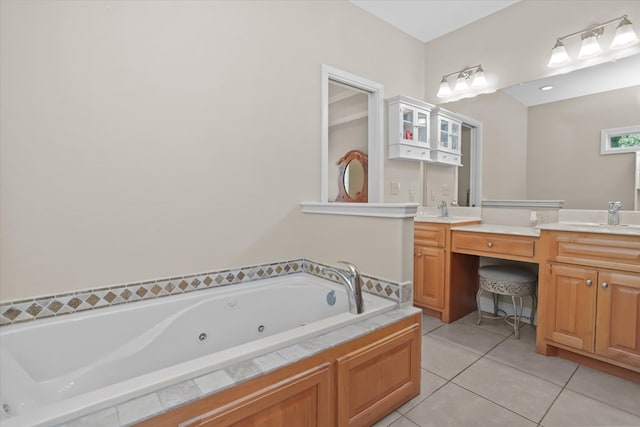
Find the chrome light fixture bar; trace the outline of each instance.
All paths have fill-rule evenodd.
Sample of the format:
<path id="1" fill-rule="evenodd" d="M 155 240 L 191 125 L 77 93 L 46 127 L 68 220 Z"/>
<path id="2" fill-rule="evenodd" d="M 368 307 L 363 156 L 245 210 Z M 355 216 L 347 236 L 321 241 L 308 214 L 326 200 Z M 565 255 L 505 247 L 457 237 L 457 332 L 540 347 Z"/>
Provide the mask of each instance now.
<path id="1" fill-rule="evenodd" d="M 443 75 L 437 95 L 437 97 L 442 98 L 448 97 L 456 93 L 461 93 L 466 92 L 469 88 L 474 89 L 481 89 L 487 86 L 487 81 L 481 64 L 470 67 L 467 67 L 459 71 Z M 447 78 L 457 75 L 453 92 Z M 471 77 L 471 82 L 469 86 L 468 81 Z"/>
<path id="2" fill-rule="evenodd" d="M 618 23 L 615 34 L 609 49 L 622 49 L 633 45 L 640 41 L 634 30 L 631 22 L 626 15 L 624 15 L 599 24 L 597 24 L 582 30 L 557 38 L 552 51 L 551 57 L 547 65 L 549 67 L 559 67 L 572 61 L 567 52 L 566 47 L 563 41 L 577 36 L 581 37 L 581 47 L 576 59 L 582 59 L 594 56 L 601 52 L 601 47 L 598 39 L 604 32 L 606 26 L 614 23 Z"/>

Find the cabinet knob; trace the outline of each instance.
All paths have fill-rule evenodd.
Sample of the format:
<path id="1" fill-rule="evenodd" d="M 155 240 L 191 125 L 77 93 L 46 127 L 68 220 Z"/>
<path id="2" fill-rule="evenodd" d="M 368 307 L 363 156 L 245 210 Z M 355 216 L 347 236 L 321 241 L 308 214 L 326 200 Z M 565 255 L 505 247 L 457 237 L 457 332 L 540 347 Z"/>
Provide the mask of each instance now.
<path id="1" fill-rule="evenodd" d="M 487 245 L 490 249 L 491 248 L 493 247 L 493 243 L 492 242 L 488 242 Z"/>
<path id="2" fill-rule="evenodd" d="M 588 279 L 585 281 L 585 283 L 587 286 L 591 286 L 592 284 L 592 280 Z"/>
<path id="3" fill-rule="evenodd" d="M 603 289 L 604 289 L 608 288 L 608 284 L 607 282 L 603 282 L 602 285 L 601 285 Z"/>
<path id="4" fill-rule="evenodd" d="M 421 257 L 423 255 L 421 253 L 417 253 L 416 255 L 417 257 Z"/>

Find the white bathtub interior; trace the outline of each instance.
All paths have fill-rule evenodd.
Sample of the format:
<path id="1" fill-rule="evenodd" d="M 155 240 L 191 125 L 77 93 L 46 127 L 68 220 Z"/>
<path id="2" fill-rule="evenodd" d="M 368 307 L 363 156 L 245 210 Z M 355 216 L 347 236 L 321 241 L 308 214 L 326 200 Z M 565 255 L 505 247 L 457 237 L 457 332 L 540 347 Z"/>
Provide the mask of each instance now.
<path id="1" fill-rule="evenodd" d="M 190 378 L 290 344 L 303 337 L 308 338 L 339 326 L 343 326 L 394 308 L 395 301 L 365 294 L 365 313 L 358 315 L 349 314 L 346 293 L 341 285 L 307 274 L 302 273 L 251 283 L 193 292 L 187 294 L 107 308 L 5 327 L 0 330 L 0 397 L 3 407 L 2 419 L 9 422 L 34 415 L 33 420 L 56 418 L 71 411 L 78 415 L 139 395 L 154 389 Z M 336 304 L 329 304 L 327 295 L 335 292 Z"/>

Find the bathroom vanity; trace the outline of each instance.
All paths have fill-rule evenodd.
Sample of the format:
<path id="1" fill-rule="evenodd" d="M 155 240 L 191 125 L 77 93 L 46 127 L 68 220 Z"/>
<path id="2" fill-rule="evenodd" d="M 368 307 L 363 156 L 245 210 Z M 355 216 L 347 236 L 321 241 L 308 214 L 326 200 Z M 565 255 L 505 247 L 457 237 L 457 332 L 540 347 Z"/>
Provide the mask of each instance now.
<path id="1" fill-rule="evenodd" d="M 480 256 L 538 264 L 538 296 L 536 352 L 546 355 L 558 355 L 636 381 L 640 381 L 640 226 L 603 226 L 596 224 L 557 223 L 534 227 L 485 224 L 470 219 L 430 218 L 416 218 L 414 240 L 414 305 L 448 323 L 476 310 L 477 272 Z"/>

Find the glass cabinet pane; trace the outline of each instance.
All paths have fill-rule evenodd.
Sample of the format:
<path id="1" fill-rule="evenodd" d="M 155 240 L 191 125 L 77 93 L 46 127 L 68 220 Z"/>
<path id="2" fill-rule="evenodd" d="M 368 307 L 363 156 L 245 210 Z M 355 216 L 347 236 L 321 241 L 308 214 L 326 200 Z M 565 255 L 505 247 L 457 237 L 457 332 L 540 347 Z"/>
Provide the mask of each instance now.
<path id="1" fill-rule="evenodd" d="M 417 141 L 425 143 L 427 142 L 427 116 L 425 113 L 419 112 L 418 111 L 417 133 L 418 131 L 417 140 Z"/>
<path id="2" fill-rule="evenodd" d="M 440 145 L 441 147 L 448 148 L 449 144 L 449 136 L 448 132 L 442 131 L 440 133 Z"/>
<path id="3" fill-rule="evenodd" d="M 401 110 L 403 126 L 403 131 L 402 138 L 406 140 L 413 140 L 414 113 L 414 111 L 410 109 L 403 107 L 402 106 Z"/>
<path id="4" fill-rule="evenodd" d="M 441 132 L 449 133 L 449 122 L 446 120 L 442 119 L 440 122 L 440 128 Z"/>
<path id="5" fill-rule="evenodd" d="M 451 137 L 451 149 L 454 150 L 458 150 L 459 142 L 459 136 L 457 135 L 452 134 Z"/>

